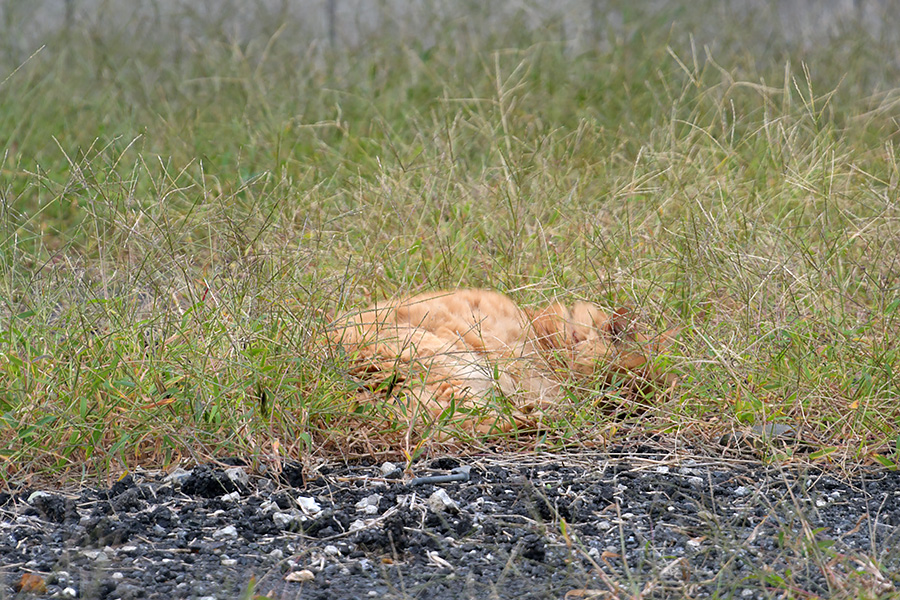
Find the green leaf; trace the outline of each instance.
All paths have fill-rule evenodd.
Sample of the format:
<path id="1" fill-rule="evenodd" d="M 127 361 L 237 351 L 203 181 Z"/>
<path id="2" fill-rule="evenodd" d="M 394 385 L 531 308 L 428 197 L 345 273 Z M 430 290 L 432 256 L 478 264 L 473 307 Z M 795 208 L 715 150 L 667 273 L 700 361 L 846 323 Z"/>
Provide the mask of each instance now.
<path id="1" fill-rule="evenodd" d="M 879 454 L 874 454 L 873 458 L 883 466 L 890 469 L 895 470 L 897 469 L 897 464 L 890 459 L 883 455 Z"/>
<path id="2" fill-rule="evenodd" d="M 837 451 L 837 447 L 825 447 L 810 454 L 810 459 L 815 459 L 827 456 Z"/>
<path id="3" fill-rule="evenodd" d="M 900 297 L 896 298 L 887 305 L 884 310 L 885 314 L 890 314 L 896 311 L 900 305 Z"/>

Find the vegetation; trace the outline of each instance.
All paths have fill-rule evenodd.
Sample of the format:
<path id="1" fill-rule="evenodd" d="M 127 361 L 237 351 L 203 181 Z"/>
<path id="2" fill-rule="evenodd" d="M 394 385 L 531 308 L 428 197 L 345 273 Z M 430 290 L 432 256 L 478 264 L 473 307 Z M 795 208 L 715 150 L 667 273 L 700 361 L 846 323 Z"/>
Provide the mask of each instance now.
<path id="1" fill-rule="evenodd" d="M 496 288 L 529 305 L 555 296 L 635 306 L 655 327 L 684 327 L 665 365 L 681 376 L 675 389 L 648 399 L 639 423 L 588 401 L 575 406 L 550 432 L 456 442 L 546 449 L 620 442 L 633 432 L 657 433 L 720 453 L 719 436 L 757 424 L 787 423 L 814 444 L 816 461 L 894 463 L 900 431 L 898 364 L 900 328 L 897 116 L 898 40 L 851 24 L 819 43 L 788 39 L 751 14 L 711 31 L 710 5 L 645 12 L 621 3 L 618 25 L 597 24 L 574 45 L 556 17 L 532 28 L 521 17 L 442 19 L 431 41 L 385 35 L 331 48 L 306 36 L 285 15 L 262 15 L 252 35 L 216 30 L 80 22 L 41 48 L 0 47 L 0 455 L 7 484 L 35 474 L 58 477 L 102 476 L 141 464 L 170 465 L 185 457 L 240 455 L 266 462 L 315 454 L 427 453 L 436 442 L 408 437 L 405 419 L 356 402 L 353 378 L 321 342 L 328 313 L 403 293 L 461 286 Z M 793 450 L 771 447 L 769 458 L 786 458 Z"/>

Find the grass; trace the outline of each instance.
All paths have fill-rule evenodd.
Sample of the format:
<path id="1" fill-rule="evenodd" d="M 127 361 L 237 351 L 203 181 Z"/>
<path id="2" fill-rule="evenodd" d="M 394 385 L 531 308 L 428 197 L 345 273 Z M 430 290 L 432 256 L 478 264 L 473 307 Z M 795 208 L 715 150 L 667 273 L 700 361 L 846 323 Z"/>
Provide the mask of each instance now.
<path id="1" fill-rule="evenodd" d="M 265 462 L 308 456 L 432 452 L 435 443 L 408 438 L 405 421 L 379 407 L 356 405 L 346 366 L 323 348 L 321 333 L 329 313 L 404 293 L 461 286 L 496 288 L 529 305 L 555 296 L 633 306 L 654 326 L 685 328 L 666 365 L 681 376 L 673 393 L 652 399 L 641 418 L 615 419 L 589 402 L 560 421 L 555 433 L 469 442 L 546 449 L 620 442 L 636 431 L 657 433 L 718 452 L 718 436 L 764 422 L 785 422 L 801 430 L 823 464 L 896 463 L 900 439 L 897 374 L 900 331 L 897 116 L 898 40 L 849 25 L 826 41 L 804 45 L 769 31 L 774 18 L 733 18 L 728 28 L 715 27 L 716 5 L 648 12 L 621 4 L 621 25 L 597 28 L 580 49 L 564 42 L 563 22 L 550 18 L 543 28 L 526 28 L 519 19 L 444 19 L 434 26 L 434 44 L 376 37 L 333 49 L 314 43 L 291 18 L 265 13 L 243 38 L 183 14 L 184 29 L 81 22 L 38 49 L 0 43 L 0 452 L 7 484 L 34 477 L 103 477 L 143 463 L 166 467 L 182 459 L 237 454 Z M 789 459 L 792 451 L 772 447 L 769 459 Z"/>

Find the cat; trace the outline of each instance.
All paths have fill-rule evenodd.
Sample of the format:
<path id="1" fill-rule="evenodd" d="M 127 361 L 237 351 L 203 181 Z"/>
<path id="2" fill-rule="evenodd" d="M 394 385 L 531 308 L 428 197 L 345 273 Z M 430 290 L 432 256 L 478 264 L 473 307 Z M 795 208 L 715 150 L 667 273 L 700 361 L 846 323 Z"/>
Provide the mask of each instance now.
<path id="1" fill-rule="evenodd" d="M 476 288 L 427 293 L 378 304 L 360 312 L 344 313 L 331 321 L 328 336 L 333 348 L 338 349 L 350 362 L 352 374 L 364 384 L 360 389 L 369 397 L 405 400 L 406 416 L 411 419 L 427 418 L 433 423 L 443 415 L 459 427 L 478 433 L 501 432 L 533 419 L 534 414 L 557 406 L 575 382 L 619 378 L 639 388 L 666 379 L 652 365 L 652 357 L 662 345 L 639 333 L 627 310 L 607 311 L 592 303 L 576 302 L 568 307 L 556 301 L 535 312 L 521 307 L 505 294 Z M 496 410 L 504 398 L 508 403 L 506 412 Z"/>

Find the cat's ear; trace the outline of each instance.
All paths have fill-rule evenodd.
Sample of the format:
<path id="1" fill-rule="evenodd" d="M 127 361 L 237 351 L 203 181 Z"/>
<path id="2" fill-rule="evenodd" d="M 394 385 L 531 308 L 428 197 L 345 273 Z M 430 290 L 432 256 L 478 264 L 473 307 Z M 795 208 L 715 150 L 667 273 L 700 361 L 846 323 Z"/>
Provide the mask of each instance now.
<path id="1" fill-rule="evenodd" d="M 579 337 L 579 329 L 581 329 L 581 337 L 585 339 L 590 336 L 590 330 L 595 331 L 605 338 L 619 340 L 630 336 L 634 329 L 634 315 L 630 309 L 623 307 L 610 312 L 601 308 L 595 304 L 586 302 L 576 302 L 572 309 L 572 319 L 576 337 Z"/>

